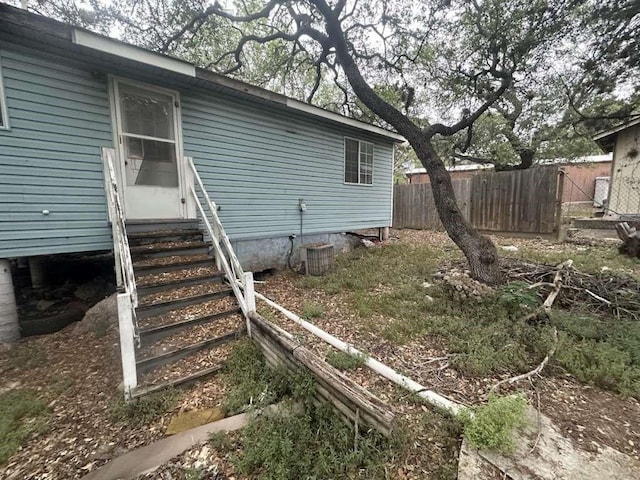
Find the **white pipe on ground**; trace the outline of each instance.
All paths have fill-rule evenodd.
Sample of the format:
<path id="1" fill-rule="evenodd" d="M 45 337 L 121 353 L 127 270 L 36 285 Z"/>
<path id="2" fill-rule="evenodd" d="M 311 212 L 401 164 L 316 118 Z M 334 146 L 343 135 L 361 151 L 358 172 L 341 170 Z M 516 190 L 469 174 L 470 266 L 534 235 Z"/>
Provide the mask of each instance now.
<path id="1" fill-rule="evenodd" d="M 261 294 L 256 292 L 255 296 L 282 313 L 292 321 L 316 336 L 336 348 L 350 355 L 362 357 L 369 368 L 391 381 L 404 388 L 414 393 L 432 405 L 446 410 L 455 415 L 465 408 L 464 406 L 454 402 L 434 392 L 405 376 L 400 374 L 386 365 L 372 358 L 361 352 L 351 345 L 339 339 L 310 323 Z"/>
<path id="2" fill-rule="evenodd" d="M 5 259 L 0 259 L 0 343 L 9 343 L 17 341 L 20 337 L 20 333 L 17 309 L 11 272 L 9 261 Z"/>

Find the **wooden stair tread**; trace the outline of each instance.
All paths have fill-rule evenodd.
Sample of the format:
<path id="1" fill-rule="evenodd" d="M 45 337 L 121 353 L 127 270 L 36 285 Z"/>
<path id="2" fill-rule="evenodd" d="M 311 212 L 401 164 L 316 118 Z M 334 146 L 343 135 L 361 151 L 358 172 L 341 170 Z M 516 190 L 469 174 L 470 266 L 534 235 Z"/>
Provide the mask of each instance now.
<path id="1" fill-rule="evenodd" d="M 218 346 L 223 345 L 231 341 L 239 338 L 246 334 L 246 326 L 218 337 L 212 338 L 190 345 L 183 347 L 158 355 L 136 361 L 136 367 L 139 374 L 143 374 L 159 367 L 173 361 L 189 356 L 202 350 L 212 349 Z"/>
<path id="2" fill-rule="evenodd" d="M 136 279 L 136 283 L 138 287 L 156 286 L 168 283 L 175 280 L 190 278 L 198 278 L 210 276 L 224 275 L 224 272 L 218 269 L 213 260 L 210 258 L 206 265 L 194 264 L 185 265 L 184 268 L 154 273 L 149 273 L 142 275 L 138 275 Z"/>
<path id="3" fill-rule="evenodd" d="M 215 299 L 222 298 L 233 295 L 233 290 L 230 288 L 222 290 L 185 298 L 173 299 L 161 302 L 150 304 L 141 305 L 135 310 L 139 318 L 144 318 L 165 312 L 171 310 L 181 308 L 193 304 Z"/>
<path id="4" fill-rule="evenodd" d="M 138 261 L 134 261 L 133 267 L 136 279 L 149 275 L 159 274 L 183 270 L 187 268 L 200 268 L 215 265 L 214 259 L 207 253 L 192 255 L 177 255 L 161 257 L 153 257 Z"/>
<path id="5" fill-rule="evenodd" d="M 153 328 L 187 319 L 192 319 L 220 313 L 227 310 L 237 308 L 238 306 L 235 296 L 228 295 L 222 298 L 207 299 L 201 302 L 197 302 L 154 315 L 139 317 L 139 322 L 140 328 L 144 329 Z"/>
<path id="6" fill-rule="evenodd" d="M 173 322 L 160 325 L 140 329 L 140 337 L 143 345 L 150 344 L 155 340 L 164 335 L 169 335 L 191 327 L 201 325 L 223 319 L 242 312 L 238 306 L 221 312 L 201 316 L 194 318 L 188 318 Z"/>
<path id="7" fill-rule="evenodd" d="M 182 242 L 169 242 L 153 243 L 145 245 L 131 246 L 130 251 L 132 255 L 146 254 L 150 253 L 167 252 L 177 250 L 185 250 L 205 248 L 210 246 L 209 243 L 202 241 L 186 241 Z"/>
<path id="8" fill-rule="evenodd" d="M 162 339 L 146 345 L 139 350 L 138 356 L 141 360 L 153 354 L 148 352 L 158 352 L 169 351 L 187 345 L 193 344 L 234 331 L 243 326 L 244 322 L 236 315 L 221 315 L 214 317 L 216 321 L 202 321 L 198 323 L 190 323 L 186 324 L 186 328 L 182 328 L 175 330 L 169 335 L 163 335 Z M 156 334 L 167 330 L 156 330 L 157 326 L 150 333 L 147 329 L 146 338 L 150 335 Z"/>
<path id="9" fill-rule="evenodd" d="M 155 305 L 161 305 L 176 300 L 184 300 L 196 297 L 200 295 L 215 293 L 229 290 L 229 286 L 224 283 L 217 281 L 201 282 L 192 285 L 183 286 L 179 285 L 156 292 L 143 295 L 139 295 L 139 308 L 144 308 Z"/>
<path id="10" fill-rule="evenodd" d="M 202 231 L 198 229 L 192 229 L 176 229 L 160 230 L 137 232 L 133 232 L 128 234 L 129 238 L 137 239 L 138 238 L 150 238 L 170 236 L 180 236 L 201 235 Z"/>
<path id="11" fill-rule="evenodd" d="M 140 297 L 160 292 L 188 286 L 194 286 L 200 284 L 220 283 L 225 274 L 220 271 L 218 271 L 212 274 L 208 274 L 197 276 L 187 276 L 174 280 L 160 281 L 153 283 L 144 283 L 138 286 L 137 290 Z"/>
<path id="12" fill-rule="evenodd" d="M 208 368 L 203 369 L 191 374 L 161 383 L 144 386 L 140 386 L 132 392 L 132 398 L 138 398 L 167 388 L 184 386 L 206 378 L 220 371 L 224 368 L 224 364 L 220 363 Z"/>

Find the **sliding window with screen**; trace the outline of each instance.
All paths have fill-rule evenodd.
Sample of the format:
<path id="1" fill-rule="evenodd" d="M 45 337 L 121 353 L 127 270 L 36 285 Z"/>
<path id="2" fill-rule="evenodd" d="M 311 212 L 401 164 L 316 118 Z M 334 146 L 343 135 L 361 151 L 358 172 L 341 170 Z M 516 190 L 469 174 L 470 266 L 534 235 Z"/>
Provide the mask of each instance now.
<path id="1" fill-rule="evenodd" d="M 374 147 L 372 143 L 367 142 L 345 137 L 344 142 L 344 182 L 348 184 L 354 184 L 373 185 L 373 157 Z"/>

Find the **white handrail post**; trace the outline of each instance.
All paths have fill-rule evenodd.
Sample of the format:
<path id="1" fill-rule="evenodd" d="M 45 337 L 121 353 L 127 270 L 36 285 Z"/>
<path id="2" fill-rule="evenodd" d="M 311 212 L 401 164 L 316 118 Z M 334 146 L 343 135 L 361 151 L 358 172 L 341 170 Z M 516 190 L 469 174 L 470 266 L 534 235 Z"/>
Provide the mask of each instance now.
<path id="1" fill-rule="evenodd" d="M 126 400 L 130 399 L 133 391 L 137 386 L 136 354 L 135 350 L 136 344 L 139 340 L 135 309 L 138 305 L 138 301 L 135 277 L 126 230 L 124 211 L 118 192 L 118 184 L 113 159 L 113 150 L 104 147 L 103 152 L 105 171 L 105 185 L 112 231 L 114 247 L 114 258 L 116 265 L 116 277 L 119 290 L 125 290 L 117 295 L 117 304 L 123 377 L 124 396 Z"/>
<path id="2" fill-rule="evenodd" d="M 108 211 L 108 218 L 111 225 L 112 235 L 114 243 L 114 267 L 116 279 L 116 284 L 119 289 L 123 286 L 123 274 L 121 266 L 120 252 L 118 248 L 116 247 L 118 234 L 117 235 L 118 223 L 117 214 L 115 206 L 115 199 L 113 194 L 113 190 L 111 172 L 111 150 L 107 148 L 103 148 L 103 159 L 104 163 L 103 167 L 105 174 L 105 189 Z"/>
<path id="3" fill-rule="evenodd" d="M 253 274 L 252 272 L 244 272 L 244 295 L 247 312 L 246 320 L 247 322 L 247 332 L 250 338 L 251 336 L 251 331 L 250 320 L 248 314 L 252 312 L 256 313 L 256 300 L 254 287 Z"/>
<path id="4" fill-rule="evenodd" d="M 123 376 L 123 384 L 125 399 L 130 400 L 132 390 L 137 387 L 137 372 L 136 368 L 134 335 L 135 335 L 132 316 L 133 312 L 130 294 L 125 293 L 117 294 L 117 303 L 119 327 L 121 356 Z"/>

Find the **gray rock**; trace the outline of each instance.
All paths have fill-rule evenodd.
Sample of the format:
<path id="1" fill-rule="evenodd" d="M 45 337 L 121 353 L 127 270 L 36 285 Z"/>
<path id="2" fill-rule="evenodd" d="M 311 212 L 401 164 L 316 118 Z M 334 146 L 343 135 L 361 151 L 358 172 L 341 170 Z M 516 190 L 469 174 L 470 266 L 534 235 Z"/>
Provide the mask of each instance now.
<path id="1" fill-rule="evenodd" d="M 118 323 L 117 297 L 116 293 L 102 300 L 88 310 L 83 318 L 77 325 L 74 331 L 80 333 L 92 332 L 98 335 L 103 334 Z"/>

